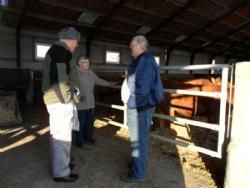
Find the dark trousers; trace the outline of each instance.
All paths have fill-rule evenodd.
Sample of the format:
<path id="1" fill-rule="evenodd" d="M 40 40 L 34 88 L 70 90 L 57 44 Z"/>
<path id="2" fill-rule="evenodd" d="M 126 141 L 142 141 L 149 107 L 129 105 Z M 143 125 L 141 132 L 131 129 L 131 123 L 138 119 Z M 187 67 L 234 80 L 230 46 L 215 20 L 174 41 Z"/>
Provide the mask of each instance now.
<path id="1" fill-rule="evenodd" d="M 93 140 L 93 136 L 94 122 L 94 109 L 89 109 L 85 110 L 78 110 L 78 116 L 80 127 L 79 131 L 76 131 L 75 138 L 75 143 L 89 142 L 89 141 Z"/>
<path id="2" fill-rule="evenodd" d="M 140 179 L 144 179 L 145 177 L 147 167 L 148 153 L 148 145 L 150 133 L 150 128 L 153 114 L 155 110 L 155 108 L 154 107 L 141 111 L 136 110 L 138 109 L 129 109 L 128 107 L 128 127 L 129 131 L 132 150 L 132 155 L 131 153 L 132 161 L 132 166 L 130 174 L 133 178 Z"/>

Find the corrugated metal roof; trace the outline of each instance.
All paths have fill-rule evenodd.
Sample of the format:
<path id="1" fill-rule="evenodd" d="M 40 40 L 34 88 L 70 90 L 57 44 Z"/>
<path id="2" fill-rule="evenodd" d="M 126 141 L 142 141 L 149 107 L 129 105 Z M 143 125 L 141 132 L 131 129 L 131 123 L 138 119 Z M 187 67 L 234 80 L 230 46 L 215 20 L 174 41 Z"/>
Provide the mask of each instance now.
<path id="1" fill-rule="evenodd" d="M 136 1 L 130 0 L 47 0 L 30 1 L 29 7 L 23 7 L 28 5 L 25 0 L 10 0 L 8 8 L 0 6 L 0 19 L 2 23 L 8 26 L 15 27 L 17 23 L 22 23 L 23 28 L 29 27 L 52 30 L 56 30 L 66 25 L 74 25 L 86 35 L 91 35 L 91 38 L 101 38 L 105 40 L 125 42 L 129 38 L 137 33 L 140 29 L 149 28 L 146 35 L 151 43 L 165 47 L 170 50 L 177 49 L 185 49 L 195 53 L 204 51 L 208 52 L 212 55 L 219 55 L 213 51 L 219 52 L 226 47 L 231 47 L 229 53 L 233 56 L 241 56 L 236 49 L 233 53 L 233 46 L 237 46 L 248 53 L 246 48 L 250 47 L 250 6 L 247 0 L 154 0 L 140 0 Z M 84 14 L 80 23 L 78 18 Z M 247 41 L 243 39 L 249 38 Z M 24 16 L 20 17 L 21 13 Z M 22 22 L 19 21 L 23 18 Z"/>

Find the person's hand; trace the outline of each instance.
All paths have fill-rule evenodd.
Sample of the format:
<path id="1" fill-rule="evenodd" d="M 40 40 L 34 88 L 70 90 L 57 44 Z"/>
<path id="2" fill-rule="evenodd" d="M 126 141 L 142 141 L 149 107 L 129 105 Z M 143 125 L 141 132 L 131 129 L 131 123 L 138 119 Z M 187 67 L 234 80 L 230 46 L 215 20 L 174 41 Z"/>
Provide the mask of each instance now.
<path id="1" fill-rule="evenodd" d="M 80 95 L 80 91 L 79 88 L 75 87 L 73 90 L 73 95 L 75 96 L 79 96 Z"/>
<path id="2" fill-rule="evenodd" d="M 73 99 L 74 100 L 76 104 L 80 102 L 80 92 L 79 88 L 75 87 L 72 91 Z"/>

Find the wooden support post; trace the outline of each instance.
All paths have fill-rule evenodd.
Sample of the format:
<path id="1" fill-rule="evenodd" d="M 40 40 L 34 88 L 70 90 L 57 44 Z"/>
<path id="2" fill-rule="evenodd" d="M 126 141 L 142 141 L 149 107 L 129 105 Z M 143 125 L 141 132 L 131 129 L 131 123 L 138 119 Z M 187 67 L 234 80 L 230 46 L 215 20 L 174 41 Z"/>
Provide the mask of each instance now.
<path id="1" fill-rule="evenodd" d="M 249 147 L 250 143 L 250 139 L 249 132 L 250 134 L 249 117 L 249 110 L 250 102 L 249 98 L 250 94 L 250 89 L 249 85 L 250 81 L 250 74 L 249 76 L 250 68 L 250 62 L 241 62 L 236 64 L 235 81 L 234 107 L 231 133 L 231 138 L 230 142 L 228 146 L 228 155 L 226 171 L 226 176 L 224 186 L 224 188 L 234 188 L 238 187 L 243 188 L 250 188 L 249 168 L 250 170 L 250 151 Z"/>
<path id="2" fill-rule="evenodd" d="M 167 56 L 165 64 L 165 66 L 168 66 L 170 61 L 171 50 L 167 50 Z M 168 73 L 167 69 L 166 71 L 166 75 Z"/>
<path id="3" fill-rule="evenodd" d="M 190 65 L 193 65 L 194 63 L 195 54 L 191 54 L 190 59 Z M 190 70 L 190 74 L 192 74 L 192 70 Z"/>
<path id="4" fill-rule="evenodd" d="M 87 37 L 86 44 L 86 55 L 89 59 L 90 57 L 90 48 L 91 42 L 90 38 Z"/>
<path id="5" fill-rule="evenodd" d="M 20 34 L 20 30 L 18 27 L 16 30 L 16 56 L 17 64 L 17 68 L 21 68 L 21 46 L 20 37 L 21 39 Z"/>
<path id="6" fill-rule="evenodd" d="M 225 64 L 228 64 L 230 59 L 233 57 L 227 56 L 225 58 Z"/>

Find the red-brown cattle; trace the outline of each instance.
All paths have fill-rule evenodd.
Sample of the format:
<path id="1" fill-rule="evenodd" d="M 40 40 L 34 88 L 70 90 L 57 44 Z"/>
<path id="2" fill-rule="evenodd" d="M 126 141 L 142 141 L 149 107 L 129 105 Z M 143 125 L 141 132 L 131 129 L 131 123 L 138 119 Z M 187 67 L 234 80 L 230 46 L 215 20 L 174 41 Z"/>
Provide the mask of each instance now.
<path id="1" fill-rule="evenodd" d="M 187 95 L 179 94 L 164 93 L 164 100 L 157 108 L 157 112 L 163 114 L 185 118 L 199 120 L 210 123 L 214 123 L 218 124 L 219 120 L 220 100 L 216 98 L 200 97 Z M 176 77 L 162 76 L 162 81 L 165 89 L 178 89 L 195 91 L 218 92 L 221 90 L 221 81 L 219 77 L 215 79 L 211 76 L 207 76 L 202 78 L 195 78 L 190 76 L 188 77 Z M 175 135 L 179 135 L 184 136 L 180 134 L 187 135 L 178 127 L 166 120 L 158 119 L 156 124 L 160 125 L 161 130 L 164 130 L 165 127 L 170 125 L 171 129 L 175 134 Z M 228 92 L 229 90 L 229 84 L 228 86 Z"/>

